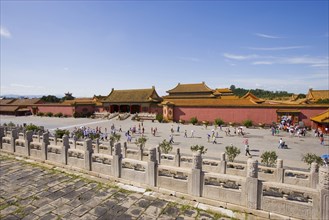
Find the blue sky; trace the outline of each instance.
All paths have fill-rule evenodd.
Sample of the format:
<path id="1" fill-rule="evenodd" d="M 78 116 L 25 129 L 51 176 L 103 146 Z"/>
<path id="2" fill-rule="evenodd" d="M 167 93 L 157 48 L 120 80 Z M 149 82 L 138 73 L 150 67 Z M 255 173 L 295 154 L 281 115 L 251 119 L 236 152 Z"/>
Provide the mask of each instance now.
<path id="1" fill-rule="evenodd" d="M 275 91 L 280 90 L 297 93 L 307 93 L 308 89 L 329 89 L 328 58 L 328 30 L 329 10 L 328 1 L 149 1 L 1 1 L 1 94 L 39 95 L 47 94 L 58 95 L 68 91 L 77 97 L 99 95 L 107 95 L 112 89 L 150 88 L 153 84 L 160 95 L 164 95 L 179 83 L 197 83 L 203 81 L 212 88 L 223 88 L 232 85 L 248 89 L 258 88 Z"/>

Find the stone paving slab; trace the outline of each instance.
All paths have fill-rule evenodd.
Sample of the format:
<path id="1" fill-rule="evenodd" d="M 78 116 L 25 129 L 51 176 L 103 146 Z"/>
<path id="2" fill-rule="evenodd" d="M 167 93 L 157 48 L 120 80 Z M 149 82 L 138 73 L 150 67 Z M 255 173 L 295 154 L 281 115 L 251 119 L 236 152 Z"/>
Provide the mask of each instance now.
<path id="1" fill-rule="evenodd" d="M 193 202 L 179 198 L 164 196 L 163 194 L 150 192 L 135 192 L 120 188 L 113 183 L 104 183 L 78 176 L 51 169 L 38 162 L 29 163 L 22 159 L 18 160 L 8 154 L 0 153 L 0 177 L 1 189 L 0 200 L 0 220 L 16 219 L 33 220 L 38 219 L 42 220 L 77 219 L 93 220 L 94 219 L 139 219 L 214 219 L 223 219 L 221 215 L 193 208 Z"/>

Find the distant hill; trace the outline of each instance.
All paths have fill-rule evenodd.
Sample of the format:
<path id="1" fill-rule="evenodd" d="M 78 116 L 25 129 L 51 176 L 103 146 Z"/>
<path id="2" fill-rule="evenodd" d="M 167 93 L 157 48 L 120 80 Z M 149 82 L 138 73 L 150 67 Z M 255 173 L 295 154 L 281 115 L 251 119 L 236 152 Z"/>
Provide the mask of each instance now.
<path id="1" fill-rule="evenodd" d="M 251 89 L 237 88 L 233 85 L 232 84 L 230 88 L 234 94 L 240 97 L 244 96 L 246 93 L 250 91 L 253 94 L 259 98 L 265 99 L 276 100 L 286 100 L 291 98 L 294 93 L 290 93 L 286 91 L 271 91 L 260 89 Z M 302 94 L 297 94 L 298 96 L 298 98 L 305 98 L 306 96 L 307 95 L 300 93 Z"/>
<path id="2" fill-rule="evenodd" d="M 31 99 L 32 98 L 40 98 L 45 95 L 25 95 L 9 94 L 4 94 L 6 95 L 1 95 L 0 98 L 5 98 L 7 99 L 12 98 L 16 99 L 27 98 Z M 63 95 L 55 95 L 58 97 L 63 97 Z"/>

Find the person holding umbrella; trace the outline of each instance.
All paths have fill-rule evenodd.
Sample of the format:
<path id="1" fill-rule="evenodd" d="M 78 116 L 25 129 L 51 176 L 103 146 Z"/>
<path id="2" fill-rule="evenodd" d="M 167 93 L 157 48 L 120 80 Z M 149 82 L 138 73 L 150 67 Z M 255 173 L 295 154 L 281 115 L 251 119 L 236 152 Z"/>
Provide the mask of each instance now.
<path id="1" fill-rule="evenodd" d="M 323 154 L 321 157 L 323 160 L 324 167 L 325 165 L 327 167 L 329 164 L 329 154 Z"/>

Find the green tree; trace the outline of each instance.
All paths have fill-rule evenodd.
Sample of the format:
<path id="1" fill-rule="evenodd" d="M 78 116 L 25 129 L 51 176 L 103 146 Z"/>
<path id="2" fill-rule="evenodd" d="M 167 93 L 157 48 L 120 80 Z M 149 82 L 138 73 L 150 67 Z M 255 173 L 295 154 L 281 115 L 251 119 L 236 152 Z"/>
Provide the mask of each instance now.
<path id="1" fill-rule="evenodd" d="M 198 121 L 197 117 L 193 117 L 190 119 L 190 123 L 194 125 L 198 123 Z"/>
<path id="2" fill-rule="evenodd" d="M 269 167 L 270 166 L 274 166 L 278 157 L 275 151 L 265 151 L 261 156 L 261 163 L 263 163 L 267 166 Z"/>
<path id="3" fill-rule="evenodd" d="M 224 125 L 224 121 L 222 119 L 218 118 L 216 118 L 214 122 L 214 124 L 220 126 L 220 125 Z"/>
<path id="4" fill-rule="evenodd" d="M 156 119 L 158 122 L 162 122 L 163 120 L 163 114 L 156 114 Z"/>
<path id="5" fill-rule="evenodd" d="M 248 120 L 243 121 L 243 125 L 247 127 L 248 128 L 252 126 L 253 124 L 252 120 L 246 119 Z"/>
<path id="6" fill-rule="evenodd" d="M 70 132 L 68 130 L 62 129 L 56 129 L 55 132 L 56 137 L 61 138 L 65 135 L 63 134 L 69 135 Z"/>
<path id="7" fill-rule="evenodd" d="M 170 143 L 166 140 L 164 139 L 159 145 L 160 148 L 163 153 L 167 154 L 171 151 L 172 151 L 173 148 L 171 143 Z"/>
<path id="8" fill-rule="evenodd" d="M 143 149 L 145 147 L 145 143 L 146 143 L 148 139 L 142 136 L 143 137 L 139 137 L 135 142 L 135 143 L 137 146 L 141 146 Z"/>
<path id="9" fill-rule="evenodd" d="M 47 96 L 43 96 L 42 95 L 41 100 L 47 103 L 58 103 L 62 100 L 61 99 L 56 97 L 57 96 L 49 95 Z"/>
<path id="10" fill-rule="evenodd" d="M 111 134 L 110 139 L 111 142 L 115 143 L 120 141 L 121 137 L 121 135 L 119 134 L 113 133 L 115 134 Z"/>
<path id="11" fill-rule="evenodd" d="M 302 154 L 302 158 L 301 160 L 310 166 L 311 166 L 312 163 L 315 162 L 320 165 L 323 165 L 323 161 L 321 157 L 316 155 L 317 154 L 311 153 L 307 153 L 303 155 Z"/>
<path id="12" fill-rule="evenodd" d="M 239 149 L 236 147 L 232 145 L 230 146 L 226 146 L 225 148 L 225 152 L 228 157 L 228 160 L 231 162 L 233 162 L 236 157 L 241 153 L 240 149 Z"/>
<path id="13" fill-rule="evenodd" d="M 42 130 L 40 127 L 31 123 L 32 124 L 30 124 L 25 127 L 27 131 L 38 131 Z"/>
<path id="14" fill-rule="evenodd" d="M 190 147 L 191 151 L 196 152 L 200 151 L 202 153 L 200 154 L 205 154 L 207 152 L 207 148 L 203 147 L 205 146 L 199 145 L 194 145 Z"/>

